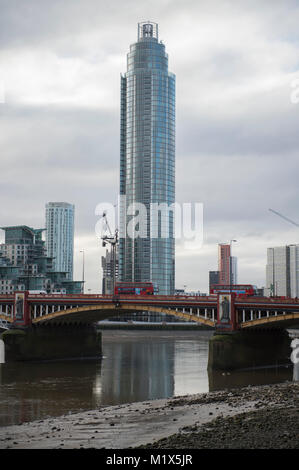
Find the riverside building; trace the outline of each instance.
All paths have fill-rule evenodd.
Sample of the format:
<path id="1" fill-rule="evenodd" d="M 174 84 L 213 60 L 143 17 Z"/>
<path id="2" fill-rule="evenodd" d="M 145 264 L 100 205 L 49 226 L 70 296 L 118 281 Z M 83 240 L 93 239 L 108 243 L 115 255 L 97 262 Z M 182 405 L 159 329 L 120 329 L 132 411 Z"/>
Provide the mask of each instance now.
<path id="1" fill-rule="evenodd" d="M 120 190 L 120 195 L 125 197 L 125 204 L 120 210 L 119 276 L 119 281 L 130 282 L 152 282 L 157 292 L 163 295 L 174 294 L 175 270 L 174 214 L 159 212 L 158 217 L 152 217 L 151 204 L 167 204 L 168 208 L 175 200 L 175 76 L 168 71 L 168 56 L 165 50 L 165 45 L 158 39 L 158 24 L 150 22 L 138 23 L 138 33 L 137 42 L 131 45 L 127 58 L 127 71 L 121 78 Z M 147 213 L 147 222 L 142 236 L 136 237 L 128 236 L 127 229 L 133 214 L 128 216 L 128 207 L 139 203 L 143 204 Z M 167 225 L 168 237 L 163 236 L 162 231 Z"/>
<path id="2" fill-rule="evenodd" d="M 270 248 L 267 249 L 266 283 L 266 292 L 268 296 L 285 296 L 294 298 L 299 297 L 299 245 L 297 244 L 290 245 Z"/>
<path id="3" fill-rule="evenodd" d="M 231 255 L 231 244 L 218 244 L 218 273 L 219 271 L 218 280 L 219 284 L 228 285 L 232 285 L 237 284 L 237 258 L 232 256 Z"/>
<path id="4" fill-rule="evenodd" d="M 45 245 L 42 235 L 45 229 L 34 229 L 27 226 L 18 226 L 0 227 L 5 233 L 5 242 L 0 245 L 0 294 L 10 294 L 15 291 L 22 290 L 42 291 L 47 293 L 60 292 L 60 293 L 73 294 L 81 293 L 83 284 L 79 281 L 72 281 L 68 279 L 66 272 L 57 272 L 54 267 L 53 258 L 47 256 Z"/>
<path id="5" fill-rule="evenodd" d="M 74 240 L 74 205 L 63 202 L 50 202 L 46 204 L 46 243 L 47 255 L 53 259 L 55 272 L 67 272 L 67 277 L 71 282 L 73 279 L 73 262 Z"/>

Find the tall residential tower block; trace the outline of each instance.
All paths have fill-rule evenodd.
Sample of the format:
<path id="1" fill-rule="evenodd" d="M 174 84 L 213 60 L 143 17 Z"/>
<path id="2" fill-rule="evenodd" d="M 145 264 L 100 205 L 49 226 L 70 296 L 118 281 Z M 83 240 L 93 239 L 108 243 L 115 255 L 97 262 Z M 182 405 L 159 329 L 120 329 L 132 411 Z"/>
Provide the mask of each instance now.
<path id="1" fill-rule="evenodd" d="M 218 262 L 219 280 L 219 284 L 230 285 L 237 284 L 237 258 L 232 256 L 231 255 L 231 244 L 218 244 Z"/>
<path id="2" fill-rule="evenodd" d="M 267 249 L 266 283 L 266 292 L 268 296 L 285 296 L 295 298 L 299 298 L 299 245 L 297 244 L 290 245 L 270 248 Z"/>
<path id="3" fill-rule="evenodd" d="M 74 241 L 74 205 L 63 202 L 50 202 L 46 204 L 46 243 L 47 255 L 52 258 L 54 258 L 54 271 L 67 273 L 67 279 L 73 280 L 73 263 Z"/>
<path id="4" fill-rule="evenodd" d="M 168 212 L 167 217 L 160 211 L 158 217 L 154 217 L 152 211 L 153 204 L 167 204 L 168 207 L 175 202 L 175 76 L 168 71 L 168 56 L 165 51 L 165 46 L 158 38 L 158 24 L 150 22 L 138 23 L 138 35 L 137 42 L 131 45 L 127 58 L 127 71 L 121 78 L 120 190 L 120 194 L 126 200 L 120 211 L 120 225 L 119 264 L 119 280 L 127 282 L 153 282 L 156 291 L 163 295 L 173 294 L 175 277 L 175 247 L 173 214 Z M 138 212 L 138 203 L 146 207 L 147 222 L 143 228 L 142 236 L 130 236 L 127 229 L 133 215 Z M 167 224 L 167 238 L 162 234 Z M 128 215 L 130 206 L 133 211 Z"/>

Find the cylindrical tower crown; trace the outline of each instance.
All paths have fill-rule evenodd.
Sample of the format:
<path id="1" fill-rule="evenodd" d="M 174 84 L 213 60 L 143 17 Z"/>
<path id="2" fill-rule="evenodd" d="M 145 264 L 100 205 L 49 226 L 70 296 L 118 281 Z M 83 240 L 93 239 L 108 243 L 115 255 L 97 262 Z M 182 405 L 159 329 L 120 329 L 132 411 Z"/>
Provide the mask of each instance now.
<path id="1" fill-rule="evenodd" d="M 156 39 L 158 42 L 158 25 L 159 24 L 148 21 L 146 22 L 142 22 L 138 24 L 138 41 L 146 39 Z"/>

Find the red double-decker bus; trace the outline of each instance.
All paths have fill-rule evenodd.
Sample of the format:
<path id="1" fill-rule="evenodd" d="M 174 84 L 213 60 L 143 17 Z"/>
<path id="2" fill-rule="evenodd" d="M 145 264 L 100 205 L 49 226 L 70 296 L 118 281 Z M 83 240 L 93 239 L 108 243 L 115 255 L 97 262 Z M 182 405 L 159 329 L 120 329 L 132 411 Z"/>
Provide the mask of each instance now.
<path id="1" fill-rule="evenodd" d="M 255 292 L 255 287 L 252 285 L 227 285 L 215 284 L 211 286 L 210 290 L 210 294 L 227 293 L 234 293 L 238 296 L 254 296 L 256 291 Z"/>
<path id="2" fill-rule="evenodd" d="M 152 283 L 148 282 L 138 283 L 123 282 L 119 282 L 115 284 L 114 294 L 117 295 L 153 295 L 154 293 L 154 287 Z"/>

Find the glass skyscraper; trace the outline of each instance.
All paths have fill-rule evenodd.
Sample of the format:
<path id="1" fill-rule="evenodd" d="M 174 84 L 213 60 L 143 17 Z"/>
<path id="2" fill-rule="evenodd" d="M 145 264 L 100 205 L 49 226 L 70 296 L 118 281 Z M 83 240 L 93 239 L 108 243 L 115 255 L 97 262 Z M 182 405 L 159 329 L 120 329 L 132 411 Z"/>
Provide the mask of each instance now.
<path id="1" fill-rule="evenodd" d="M 266 283 L 266 295 L 271 296 L 285 296 L 294 298 L 299 297 L 299 245 L 297 244 L 277 247 L 267 249 Z"/>
<path id="2" fill-rule="evenodd" d="M 138 23 L 138 41 L 131 45 L 127 58 L 127 71 L 121 78 L 121 107 L 120 194 L 126 200 L 120 211 L 120 230 L 121 234 L 119 249 L 119 280 L 130 282 L 139 282 L 152 281 L 160 295 L 169 295 L 174 293 L 175 262 L 174 217 L 172 212 L 153 212 L 153 204 L 169 206 L 175 202 L 175 76 L 168 71 L 168 56 L 165 51 L 165 46 L 158 38 L 158 24 L 150 22 Z M 135 213 L 128 214 L 128 208 L 140 203 L 146 208 L 147 220 L 142 236 L 136 237 L 129 236 L 126 230 Z"/>
<path id="3" fill-rule="evenodd" d="M 67 280 L 73 280 L 73 262 L 74 240 L 74 205 L 63 202 L 50 202 L 46 204 L 46 247 L 48 256 L 54 258 L 54 270 L 58 272 L 67 272 Z"/>

